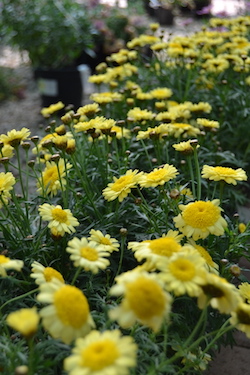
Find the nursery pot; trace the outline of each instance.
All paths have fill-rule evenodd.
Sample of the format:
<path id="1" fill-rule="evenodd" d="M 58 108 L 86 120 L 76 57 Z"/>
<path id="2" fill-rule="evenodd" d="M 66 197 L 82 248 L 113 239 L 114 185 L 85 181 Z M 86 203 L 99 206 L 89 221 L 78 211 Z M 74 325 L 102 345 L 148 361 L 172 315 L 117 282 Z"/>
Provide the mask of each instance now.
<path id="1" fill-rule="evenodd" d="M 38 89 L 40 93 L 42 107 L 47 107 L 58 102 L 58 101 L 62 101 L 65 105 L 73 105 L 75 109 L 79 108 L 82 104 L 83 92 L 83 86 L 80 73 L 77 67 L 70 67 L 59 69 L 48 69 L 38 68 L 34 70 L 34 77 L 38 85 Z"/>
<path id="2" fill-rule="evenodd" d="M 160 25 L 165 26 L 169 26 L 173 25 L 174 21 L 174 16 L 172 10 L 173 9 L 168 9 L 161 7 L 159 7 L 155 9 L 155 16 Z"/>

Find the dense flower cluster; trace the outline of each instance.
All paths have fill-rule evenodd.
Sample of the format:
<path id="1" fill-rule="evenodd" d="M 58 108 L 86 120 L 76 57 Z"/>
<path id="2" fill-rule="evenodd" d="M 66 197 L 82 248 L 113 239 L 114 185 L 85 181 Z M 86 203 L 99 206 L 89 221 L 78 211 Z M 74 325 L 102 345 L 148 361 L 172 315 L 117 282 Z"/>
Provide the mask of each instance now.
<path id="1" fill-rule="evenodd" d="M 247 180 L 247 174 L 231 150 L 221 148 L 220 135 L 223 119 L 210 103 L 210 90 L 217 85 L 223 88 L 223 74 L 240 72 L 242 83 L 249 73 L 247 30 L 250 22 L 247 17 L 234 20 L 210 20 L 213 31 L 204 29 L 191 37 L 174 37 L 165 43 L 156 35 L 143 35 L 130 41 L 125 49 L 110 56 L 107 62 L 97 67 L 97 72 L 90 81 L 107 86 L 90 96 L 91 103 L 65 113 L 60 119 L 56 114 L 63 104 L 58 103 L 41 111 L 49 124 L 44 138 L 31 135 L 28 129 L 13 130 L 1 135 L 0 210 L 0 284 L 1 338 L 10 348 L 0 355 L 0 365 L 10 373 L 17 373 L 15 356 L 22 359 L 22 364 L 35 373 L 42 369 L 50 374 L 50 364 L 71 375 L 127 375 L 132 371 L 137 374 L 189 373 L 205 369 L 217 341 L 229 331 L 237 328 L 250 337 L 250 284 L 241 278 L 240 257 L 246 256 L 250 235 L 248 222 L 240 222 L 235 212 L 236 204 L 245 192 L 242 188 Z M 21 152 L 25 153 L 27 164 L 23 167 L 20 161 Z M 191 100 L 189 94 L 193 86 L 199 94 Z M 145 45 L 152 50 L 152 56 L 145 55 Z M 173 81 L 177 71 L 179 86 Z M 9 329 L 20 333 L 9 336 Z M 181 73 L 186 74 L 184 87 Z"/>

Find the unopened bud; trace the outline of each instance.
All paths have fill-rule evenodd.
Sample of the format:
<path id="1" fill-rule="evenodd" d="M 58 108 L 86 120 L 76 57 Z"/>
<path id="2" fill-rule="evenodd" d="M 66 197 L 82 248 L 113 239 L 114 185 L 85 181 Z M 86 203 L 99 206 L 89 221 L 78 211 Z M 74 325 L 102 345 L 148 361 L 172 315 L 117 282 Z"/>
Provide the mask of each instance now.
<path id="1" fill-rule="evenodd" d="M 125 236 L 123 237 L 127 236 L 128 230 L 125 228 L 121 228 L 120 231 L 121 236 Z"/>
<path id="2" fill-rule="evenodd" d="M 233 276 L 238 277 L 241 273 L 241 268 L 237 265 L 235 264 L 230 267 L 230 271 Z"/>

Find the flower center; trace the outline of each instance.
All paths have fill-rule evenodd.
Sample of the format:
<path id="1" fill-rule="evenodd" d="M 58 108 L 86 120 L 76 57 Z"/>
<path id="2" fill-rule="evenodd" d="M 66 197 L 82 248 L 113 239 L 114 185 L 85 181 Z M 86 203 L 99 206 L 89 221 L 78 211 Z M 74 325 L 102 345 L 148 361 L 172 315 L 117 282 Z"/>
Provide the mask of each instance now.
<path id="1" fill-rule="evenodd" d="M 224 296 L 224 294 L 223 290 L 215 285 L 209 284 L 207 284 L 202 286 L 202 289 L 206 295 L 207 295 L 211 298 L 220 298 Z"/>
<path id="2" fill-rule="evenodd" d="M 64 325 L 74 327 L 72 328 L 78 329 L 82 327 L 86 322 L 88 318 L 89 312 L 89 307 L 88 302 L 85 296 L 82 291 L 75 287 L 69 285 L 65 285 L 55 292 L 54 297 L 54 305 L 58 316 Z"/>
<path id="3" fill-rule="evenodd" d="M 220 175 L 229 176 L 235 177 L 235 171 L 231 168 L 217 166 L 217 167 L 214 168 L 215 172 L 216 172 Z"/>
<path id="4" fill-rule="evenodd" d="M 220 216 L 220 209 L 211 202 L 198 201 L 188 205 L 185 209 L 182 214 L 184 220 L 187 225 L 189 225 L 194 228 L 204 229 L 214 225 L 216 223 Z"/>
<path id="5" fill-rule="evenodd" d="M 112 245 L 111 241 L 107 238 L 106 237 L 102 237 L 104 238 L 101 238 L 100 243 L 104 245 Z"/>
<path id="6" fill-rule="evenodd" d="M 163 256 L 170 257 L 173 253 L 177 252 L 181 249 L 181 245 L 175 240 L 173 238 L 167 237 L 163 237 L 165 238 L 161 238 L 153 240 L 150 241 L 150 248 L 153 253 L 158 255 Z"/>
<path id="7" fill-rule="evenodd" d="M 98 252 L 93 248 L 89 246 L 85 246 L 87 247 L 82 247 L 80 250 L 81 257 L 82 257 L 90 261 L 96 261 L 98 258 Z"/>
<path id="8" fill-rule="evenodd" d="M 126 188 L 126 187 L 132 183 L 133 177 L 134 176 L 123 176 L 116 180 L 112 187 L 113 190 L 117 192 L 122 190 Z"/>
<path id="9" fill-rule="evenodd" d="M 240 324 L 243 324 L 250 325 L 250 318 L 249 313 L 248 313 L 245 311 L 239 308 L 236 312 L 237 312 L 237 317 Z"/>
<path id="10" fill-rule="evenodd" d="M 186 259 L 178 259 L 170 263 L 169 267 L 170 271 L 175 277 L 181 281 L 189 281 L 193 279 L 195 275 L 195 267 L 193 263 L 190 260 Z"/>
<path id="11" fill-rule="evenodd" d="M 141 277 L 135 281 L 128 284 L 127 289 L 126 296 L 128 303 L 131 308 L 140 319 L 148 319 L 162 314 L 164 310 L 165 306 L 165 302 L 164 293 L 160 286 L 153 280 L 151 280 Z"/>
<path id="12" fill-rule="evenodd" d="M 0 264 L 8 263 L 10 259 L 9 258 L 4 256 L 5 255 L 0 255 Z"/>
<path id="13" fill-rule="evenodd" d="M 81 363 L 83 367 L 87 367 L 93 371 L 99 371 L 113 364 L 119 356 L 120 354 L 115 344 L 112 340 L 108 339 L 103 339 L 92 343 L 88 345 L 88 347 L 81 352 Z"/>
<path id="14" fill-rule="evenodd" d="M 67 213 L 62 209 L 60 208 L 54 208 L 51 210 L 52 218 L 60 223 L 67 223 L 68 219 Z"/>
<path id="15" fill-rule="evenodd" d="M 44 277 L 47 282 L 49 282 L 54 278 L 55 278 L 64 283 L 64 280 L 61 274 L 56 270 L 51 267 L 46 267 L 44 270 L 43 275 L 44 273 Z"/>
<path id="16" fill-rule="evenodd" d="M 158 181 L 162 180 L 165 176 L 166 175 L 166 171 L 162 169 L 160 169 L 149 173 L 147 177 L 148 180 L 154 181 Z"/>

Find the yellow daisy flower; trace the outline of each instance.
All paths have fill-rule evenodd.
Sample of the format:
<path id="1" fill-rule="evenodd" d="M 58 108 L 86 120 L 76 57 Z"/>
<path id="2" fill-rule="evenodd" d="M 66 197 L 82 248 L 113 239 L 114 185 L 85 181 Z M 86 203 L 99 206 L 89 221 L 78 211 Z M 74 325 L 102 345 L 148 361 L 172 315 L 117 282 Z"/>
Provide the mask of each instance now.
<path id="1" fill-rule="evenodd" d="M 206 238 L 210 234 L 218 236 L 222 235 L 224 232 L 224 230 L 227 226 L 227 222 L 221 215 L 222 210 L 219 206 L 220 201 L 216 199 L 212 201 L 198 201 L 189 203 L 186 205 L 179 205 L 180 210 L 182 211 L 178 216 L 174 217 L 175 226 L 187 237 L 192 237 L 195 241 L 201 238 Z"/>
<path id="2" fill-rule="evenodd" d="M 169 127 L 169 130 L 170 134 L 176 138 L 178 138 L 181 136 L 184 138 L 188 137 L 188 136 L 192 137 L 193 136 L 198 136 L 196 135 L 200 134 L 200 129 L 196 128 L 193 126 L 186 123 L 171 123 Z"/>
<path id="3" fill-rule="evenodd" d="M 98 273 L 99 269 L 106 269 L 110 263 L 108 259 L 106 259 L 110 254 L 110 252 L 104 250 L 102 246 L 97 243 L 93 241 L 88 241 L 88 239 L 84 237 L 80 238 L 75 237 L 68 242 L 68 246 L 66 249 L 67 252 L 71 254 L 70 258 L 74 263 L 74 267 L 82 267 L 86 271 L 90 271 L 94 274 Z"/>
<path id="4" fill-rule="evenodd" d="M 235 326 L 239 330 L 245 333 L 248 338 L 250 338 L 250 305 L 242 302 L 240 303 L 239 303 L 236 309 L 236 310 L 231 312 L 231 316 L 230 323 Z"/>
<path id="5" fill-rule="evenodd" d="M 120 305 L 109 311 L 109 315 L 112 320 L 117 320 L 120 326 L 124 328 L 128 328 L 133 326 L 137 322 L 150 328 L 156 332 L 160 329 L 164 320 L 168 318 L 171 307 L 172 298 L 163 288 L 163 284 L 159 279 L 158 275 L 153 273 L 148 273 L 145 271 L 130 271 L 121 275 L 116 278 L 117 284 L 111 287 L 110 294 L 117 296 L 123 295 L 123 299 Z"/>
<path id="6" fill-rule="evenodd" d="M 74 286 L 64 284 L 54 278 L 52 282 L 45 283 L 40 285 L 40 292 L 37 297 L 37 300 L 42 303 L 48 303 L 49 305 L 41 309 L 40 314 L 44 328 L 48 331 L 51 336 L 56 339 L 61 339 L 64 343 L 69 344 L 74 340 L 80 337 L 84 337 L 91 329 L 95 327 L 95 324 L 91 316 L 87 299 L 81 290 Z"/>
<path id="7" fill-rule="evenodd" d="M 131 137 L 131 133 L 129 129 L 115 125 L 116 126 L 112 126 L 110 130 L 113 134 L 114 132 L 116 137 L 118 139 L 127 138 L 125 139 L 130 139 Z"/>
<path id="8" fill-rule="evenodd" d="M 32 307 L 34 308 L 23 308 L 19 310 L 15 311 L 11 313 L 7 316 L 6 321 L 9 326 L 15 330 L 19 332 L 26 338 L 30 338 L 36 333 L 38 326 L 40 318 L 38 313 L 36 307 Z"/>
<path id="9" fill-rule="evenodd" d="M 192 297 L 199 295 L 201 291 L 200 287 L 204 282 L 204 276 L 206 272 L 205 265 L 205 261 L 195 249 L 188 245 L 184 245 L 180 251 L 172 255 L 170 258 L 158 263 L 158 267 L 161 271 L 160 275 L 161 279 L 165 282 L 167 290 L 173 292 L 177 296 L 187 294 Z"/>
<path id="10" fill-rule="evenodd" d="M 31 265 L 32 269 L 31 270 L 32 273 L 30 275 L 31 278 L 35 279 L 35 283 L 38 285 L 40 285 L 44 283 L 52 281 L 53 278 L 55 278 L 64 283 L 64 279 L 60 272 L 51 267 L 44 267 L 43 265 L 36 261 L 34 261 Z"/>
<path id="11" fill-rule="evenodd" d="M 175 253 L 181 250 L 181 246 L 180 242 L 184 235 L 181 235 L 176 231 L 169 230 L 167 234 L 159 238 L 151 240 L 147 240 L 140 242 L 128 242 L 128 249 L 131 249 L 134 253 L 135 258 L 140 262 L 145 259 L 147 264 L 155 267 L 157 262 L 170 257 Z"/>
<path id="12" fill-rule="evenodd" d="M 227 167 L 223 167 L 219 166 L 214 167 L 206 165 L 204 165 L 202 169 L 202 177 L 210 180 L 217 181 L 225 181 L 226 183 L 236 185 L 238 180 L 239 181 L 245 181 L 247 180 L 247 176 L 245 171 L 241 168 L 235 169 Z"/>
<path id="13" fill-rule="evenodd" d="M 246 230 L 246 224 L 241 222 L 240 224 L 239 222 L 238 229 L 240 233 L 244 233 Z"/>
<path id="14" fill-rule="evenodd" d="M 143 188 L 154 187 L 161 185 L 163 185 L 167 182 L 176 177 L 179 173 L 175 167 L 173 165 L 165 164 L 163 167 L 155 168 L 152 172 L 148 173 L 144 173 L 139 177 L 138 181 L 139 185 Z"/>
<path id="15" fill-rule="evenodd" d="M 60 159 L 57 163 L 52 161 L 53 162 L 46 162 L 46 166 L 43 172 L 42 173 L 42 177 L 38 179 L 37 188 L 38 186 L 38 191 L 41 195 L 44 192 L 51 195 L 51 196 L 55 196 L 59 190 L 65 189 L 66 181 L 65 177 L 67 171 L 73 166 L 69 163 L 65 163 L 64 159 Z"/>
<path id="16" fill-rule="evenodd" d="M 218 274 L 219 272 L 219 265 L 213 261 L 213 260 L 211 256 L 207 250 L 202 246 L 197 244 L 191 239 L 189 239 L 188 243 L 196 249 L 200 255 L 204 258 L 206 267 L 208 270 L 210 272 Z"/>
<path id="17" fill-rule="evenodd" d="M 173 94 L 172 90 L 168 88 L 160 87 L 158 88 L 156 88 L 150 91 L 150 93 L 154 99 L 161 100 L 170 98 Z"/>
<path id="18" fill-rule="evenodd" d="M 172 145 L 172 146 L 175 150 L 184 154 L 185 155 L 192 155 L 194 152 L 194 148 L 191 143 L 191 140 L 187 140 L 189 141 L 185 141 L 175 144 Z"/>
<path id="19" fill-rule="evenodd" d="M 45 203 L 45 204 L 39 206 L 39 213 L 42 218 L 42 220 L 47 221 L 49 221 L 48 227 L 51 229 L 53 228 L 56 229 L 59 234 L 63 236 L 66 233 L 73 233 L 76 231 L 74 227 L 78 226 L 79 224 L 78 220 L 74 217 L 69 209 L 62 209 L 61 205 L 56 205 L 56 206 Z"/>
<path id="20" fill-rule="evenodd" d="M 0 254 L 0 276 L 5 277 L 7 276 L 6 270 L 13 269 L 11 270 L 21 271 L 21 268 L 22 270 L 24 264 L 22 260 L 12 260 L 4 255 Z"/>
<path id="21" fill-rule="evenodd" d="M 113 238 L 108 234 L 105 234 L 105 235 L 99 230 L 97 230 L 91 229 L 89 233 L 90 235 L 90 237 L 88 237 L 88 240 L 93 241 L 102 246 L 103 250 L 107 251 L 111 253 L 114 251 L 119 251 L 120 244 L 119 243 L 117 239 Z"/>
<path id="22" fill-rule="evenodd" d="M 244 282 L 242 283 L 238 286 L 239 292 L 241 296 L 245 301 L 246 299 L 246 302 L 250 304 L 250 284 L 248 282 Z"/>
<path id="23" fill-rule="evenodd" d="M 15 178 L 11 172 L 6 172 L 8 173 L 1 172 L 0 175 L 0 209 L 3 205 L 3 203 L 6 204 L 8 203 L 8 198 L 10 198 L 11 197 L 10 192 L 13 188 L 13 187 L 16 182 Z"/>
<path id="24" fill-rule="evenodd" d="M 236 287 L 225 279 L 215 274 L 211 273 L 206 273 L 205 280 L 204 278 L 205 283 L 201 286 L 202 292 L 198 297 L 197 303 L 199 308 L 201 309 L 205 308 L 208 302 L 214 309 L 220 310 L 220 313 L 228 314 L 236 308 L 239 302 L 240 298 L 239 292 Z"/>
<path id="25" fill-rule="evenodd" d="M 218 121 L 210 120 L 209 120 L 205 118 L 197 118 L 196 121 L 198 125 L 206 130 L 211 129 L 218 129 L 220 126 Z"/>
<path id="26" fill-rule="evenodd" d="M 113 177 L 113 182 L 108 184 L 108 185 L 103 191 L 103 195 L 106 200 L 110 201 L 114 200 L 118 197 L 119 202 L 122 202 L 128 195 L 131 191 L 131 189 L 136 187 L 140 174 L 138 174 L 138 170 L 128 170 L 124 176 L 123 174 L 120 178 Z"/>
<path id="27" fill-rule="evenodd" d="M 28 138 L 30 134 L 30 130 L 27 128 L 23 127 L 21 130 L 17 130 L 13 129 L 13 130 L 7 132 L 7 135 L 3 134 L 0 135 L 0 142 L 1 140 L 4 144 L 5 145 L 9 145 L 13 147 L 15 147 L 19 145 L 20 143 Z"/>
<path id="28" fill-rule="evenodd" d="M 93 104 L 88 104 L 84 106 L 77 109 L 77 113 L 83 116 L 91 117 L 93 115 L 100 111 L 100 107 L 98 103 L 91 103 Z"/>
<path id="29" fill-rule="evenodd" d="M 44 107 L 41 111 L 41 114 L 45 117 L 47 117 L 64 108 L 66 106 L 60 101 L 54 104 L 52 104 L 48 107 Z"/>
<path id="30" fill-rule="evenodd" d="M 101 93 L 95 93 L 91 94 L 90 99 L 99 104 L 102 105 L 114 102 L 121 101 L 123 97 L 122 94 L 115 92 L 103 92 Z"/>
<path id="31" fill-rule="evenodd" d="M 137 121 L 152 120 L 155 116 L 155 114 L 149 110 L 145 109 L 142 109 L 138 107 L 134 107 L 133 109 L 129 110 L 127 114 L 127 118 L 131 121 Z"/>
<path id="32" fill-rule="evenodd" d="M 95 375 L 99 374 L 106 375 L 116 374 L 129 375 L 130 373 L 129 369 L 136 366 L 136 358 L 137 346 L 131 336 L 122 336 L 121 331 L 117 330 L 100 332 L 95 330 L 91 332 L 84 338 L 77 339 L 71 355 L 64 360 L 64 368 L 69 375 L 79 374 L 90 375 Z"/>
<path id="33" fill-rule="evenodd" d="M 12 158 L 14 155 L 14 148 L 11 146 L 7 144 L 5 146 L 4 144 L 2 148 L 0 148 L 0 156 L 3 158 L 7 157 L 8 158 Z"/>

